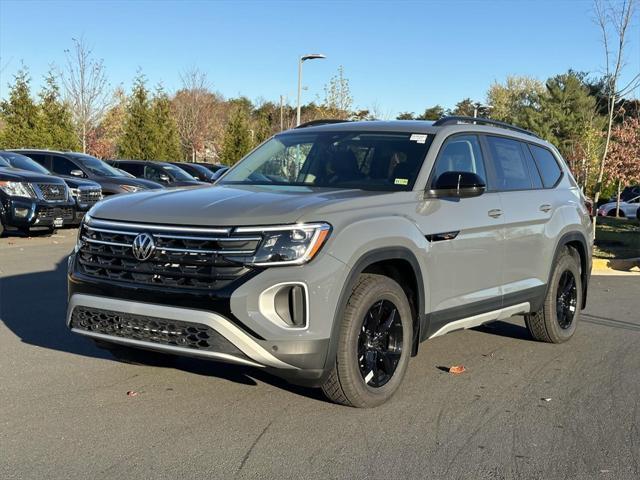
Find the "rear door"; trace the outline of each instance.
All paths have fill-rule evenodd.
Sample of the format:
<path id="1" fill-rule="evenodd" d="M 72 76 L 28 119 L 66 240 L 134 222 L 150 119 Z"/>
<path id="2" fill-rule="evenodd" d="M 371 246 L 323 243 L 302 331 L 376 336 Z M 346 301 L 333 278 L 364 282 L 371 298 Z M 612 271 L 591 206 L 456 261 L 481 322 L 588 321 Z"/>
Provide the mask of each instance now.
<path id="1" fill-rule="evenodd" d="M 439 328 L 452 321 L 501 308 L 501 282 L 503 257 L 501 202 L 499 193 L 492 190 L 485 164 L 483 150 L 477 134 L 462 134 L 449 137 L 442 146 L 430 177 L 428 188 L 432 186 L 440 174 L 450 171 L 465 171 L 475 173 L 485 180 L 488 190 L 480 196 L 469 198 L 429 199 L 419 205 L 417 218 L 421 229 L 429 242 L 427 257 L 431 319 L 430 334 L 435 333 Z"/>
<path id="2" fill-rule="evenodd" d="M 484 138 L 494 170 L 504 212 L 504 265 L 502 282 L 503 286 L 504 306 L 527 302 L 544 293 L 549 267 L 546 260 L 554 255 L 549 250 L 554 248 L 554 235 L 548 236 L 549 225 L 560 200 L 554 194 L 553 189 L 544 187 L 543 181 L 528 144 L 514 138 L 486 135 Z"/>

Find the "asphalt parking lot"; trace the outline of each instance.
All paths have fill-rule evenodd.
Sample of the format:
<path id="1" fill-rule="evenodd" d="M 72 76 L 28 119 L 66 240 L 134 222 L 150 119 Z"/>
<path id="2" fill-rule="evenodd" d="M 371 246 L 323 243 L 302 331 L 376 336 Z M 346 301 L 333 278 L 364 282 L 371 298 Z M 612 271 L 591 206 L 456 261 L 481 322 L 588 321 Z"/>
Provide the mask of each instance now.
<path id="1" fill-rule="evenodd" d="M 186 359 L 173 363 L 136 366 L 118 362 L 85 339 L 70 334 L 64 327 L 66 256 L 75 242 L 75 230 L 64 230 L 52 238 L 0 238 L 0 479 L 60 478 L 211 478 L 443 478 L 640 479 L 640 276 L 596 276 L 592 279 L 589 304 L 575 337 L 567 344 L 551 345 L 532 342 L 519 317 L 473 330 L 456 332 L 422 344 L 420 354 L 412 360 L 403 387 L 391 402 L 373 410 L 356 410 L 327 403 L 318 391 L 293 387 L 258 370 Z M 468 371 L 456 377 L 444 371 L 443 367 L 462 363 Z"/>

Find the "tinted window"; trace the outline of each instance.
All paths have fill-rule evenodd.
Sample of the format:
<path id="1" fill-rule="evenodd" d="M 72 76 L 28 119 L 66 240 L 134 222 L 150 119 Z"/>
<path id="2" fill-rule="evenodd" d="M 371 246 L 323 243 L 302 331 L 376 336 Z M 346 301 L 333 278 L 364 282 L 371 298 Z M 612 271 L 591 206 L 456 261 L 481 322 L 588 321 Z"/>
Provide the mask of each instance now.
<path id="1" fill-rule="evenodd" d="M 528 165 L 522 148 L 520 142 L 510 139 L 505 138 L 488 136 L 487 140 L 492 157 L 496 173 L 497 185 L 498 190 L 523 190 L 532 188 L 532 183 L 530 178 Z"/>
<path id="2" fill-rule="evenodd" d="M 533 188 L 536 189 L 543 189 L 543 183 L 539 172 L 537 168 L 532 155 L 528 148 L 527 144 L 521 142 L 521 147 L 525 157 L 527 164 Z"/>
<path id="3" fill-rule="evenodd" d="M 70 176 L 72 170 L 79 170 L 79 167 L 65 157 L 57 156 L 53 156 L 53 163 L 52 168 L 53 172 L 57 173 L 57 174 Z"/>
<path id="4" fill-rule="evenodd" d="M 48 157 L 44 154 L 41 154 L 29 153 L 25 156 L 27 156 L 41 165 L 45 167 L 49 167 L 46 164 L 46 157 Z"/>
<path id="5" fill-rule="evenodd" d="M 157 182 L 166 183 L 166 181 L 161 180 L 160 176 L 164 174 L 156 166 L 146 165 L 144 168 L 144 178 Z"/>
<path id="6" fill-rule="evenodd" d="M 434 183 L 442 173 L 453 171 L 468 172 L 474 173 L 481 177 L 486 184 L 486 176 L 483 157 L 477 136 L 473 135 L 460 135 L 448 139 L 442 148 L 437 159 L 433 179 Z"/>
<path id="7" fill-rule="evenodd" d="M 7 152 L 3 154 L 5 159 L 12 167 L 44 174 L 49 174 L 50 172 L 45 168 L 30 158 L 26 156 L 20 154 Z"/>
<path id="8" fill-rule="evenodd" d="M 125 171 L 137 177 L 142 177 L 144 174 L 144 164 L 139 164 L 120 162 L 114 165 L 115 167 Z"/>
<path id="9" fill-rule="evenodd" d="M 0 155 L 0 167 L 10 167 L 11 165 L 5 160 Z"/>
<path id="10" fill-rule="evenodd" d="M 561 176 L 561 170 L 553 154 L 547 149 L 534 145 L 529 145 L 531 151 L 540 174 L 545 188 L 550 188 L 554 186 Z"/>

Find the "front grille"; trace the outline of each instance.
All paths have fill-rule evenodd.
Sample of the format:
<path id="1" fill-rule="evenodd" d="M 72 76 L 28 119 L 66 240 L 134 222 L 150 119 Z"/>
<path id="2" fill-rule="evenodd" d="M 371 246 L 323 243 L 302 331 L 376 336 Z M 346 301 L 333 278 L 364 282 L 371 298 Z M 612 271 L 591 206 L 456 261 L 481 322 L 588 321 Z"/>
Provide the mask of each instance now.
<path id="1" fill-rule="evenodd" d="M 247 358 L 242 352 L 218 332 L 206 325 L 184 321 L 169 320 L 141 315 L 118 312 L 108 310 L 79 306 L 73 309 L 70 324 L 72 328 L 117 337 L 159 344 L 212 352 L 222 353 Z"/>
<path id="2" fill-rule="evenodd" d="M 63 201 L 67 199 L 66 187 L 63 185 L 54 184 L 38 183 L 37 186 L 40 192 L 43 199 L 49 201 Z"/>
<path id="3" fill-rule="evenodd" d="M 102 199 L 102 194 L 101 189 L 96 189 L 94 190 L 80 190 L 79 195 L 79 202 L 83 204 L 94 204 L 98 202 L 98 201 Z"/>
<path id="4" fill-rule="evenodd" d="M 230 228 L 212 229 L 194 229 L 148 225 L 137 225 L 115 222 L 108 222 L 92 219 L 90 224 L 85 224 L 80 233 L 82 245 L 77 256 L 79 271 L 88 276 L 137 284 L 154 285 L 188 289 L 215 290 L 223 288 L 235 280 L 250 272 L 250 268 L 228 258 L 230 256 L 252 256 L 261 241 L 261 236 L 233 235 Z M 156 249 L 147 261 L 140 261 L 134 256 L 132 246 L 134 240 L 140 233 L 146 233 L 152 236 Z"/>
<path id="5" fill-rule="evenodd" d="M 38 213 L 38 218 L 41 220 L 52 220 L 58 218 L 62 218 L 66 220 L 73 219 L 74 217 L 74 209 L 70 207 L 65 207 L 61 208 L 47 208 L 41 209 Z"/>

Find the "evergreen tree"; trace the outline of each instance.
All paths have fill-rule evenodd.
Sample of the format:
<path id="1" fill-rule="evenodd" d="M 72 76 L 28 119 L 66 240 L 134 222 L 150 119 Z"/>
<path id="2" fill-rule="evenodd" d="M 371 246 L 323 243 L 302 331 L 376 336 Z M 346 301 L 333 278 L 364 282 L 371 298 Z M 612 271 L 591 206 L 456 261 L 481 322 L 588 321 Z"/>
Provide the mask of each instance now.
<path id="1" fill-rule="evenodd" d="M 140 73 L 134 81 L 134 85 L 132 91 L 127 107 L 127 113 L 123 133 L 118 150 L 120 158 L 147 160 L 153 159 L 155 148 L 154 142 L 157 138 L 154 131 L 153 126 L 151 103 L 149 97 L 149 93 L 146 87 L 146 78 Z"/>
<path id="2" fill-rule="evenodd" d="M 4 127 L 0 135 L 0 148 L 16 148 L 25 147 L 38 148 L 47 142 L 43 135 L 40 111 L 31 96 L 30 87 L 30 77 L 26 68 L 21 68 L 14 78 L 14 84 L 10 86 L 9 98 L 0 103 L 0 114 L 4 123 Z"/>
<path id="3" fill-rule="evenodd" d="M 436 106 L 426 108 L 424 113 L 416 118 L 418 120 L 437 120 L 441 118 L 441 117 L 445 115 L 445 111 L 443 107 L 439 105 L 434 105 Z"/>
<path id="4" fill-rule="evenodd" d="M 249 152 L 252 147 L 251 133 L 249 129 L 249 123 L 247 115 L 244 109 L 240 108 L 235 108 L 230 117 L 224 133 L 221 155 L 222 162 L 227 165 L 233 165 L 245 155 Z"/>
<path id="5" fill-rule="evenodd" d="M 180 140 L 178 135 L 176 123 L 171 111 L 171 101 L 160 85 L 153 99 L 151 109 L 151 126 L 154 138 L 153 144 L 152 155 L 153 160 L 161 160 L 176 161 L 181 158 Z"/>
<path id="6" fill-rule="evenodd" d="M 40 99 L 39 109 L 41 114 L 42 142 L 41 147 L 59 150 L 78 150 L 80 147 L 72 119 L 72 114 L 68 105 L 61 100 L 60 89 L 53 71 L 50 70 L 45 77 L 45 83 L 39 95 Z"/>

